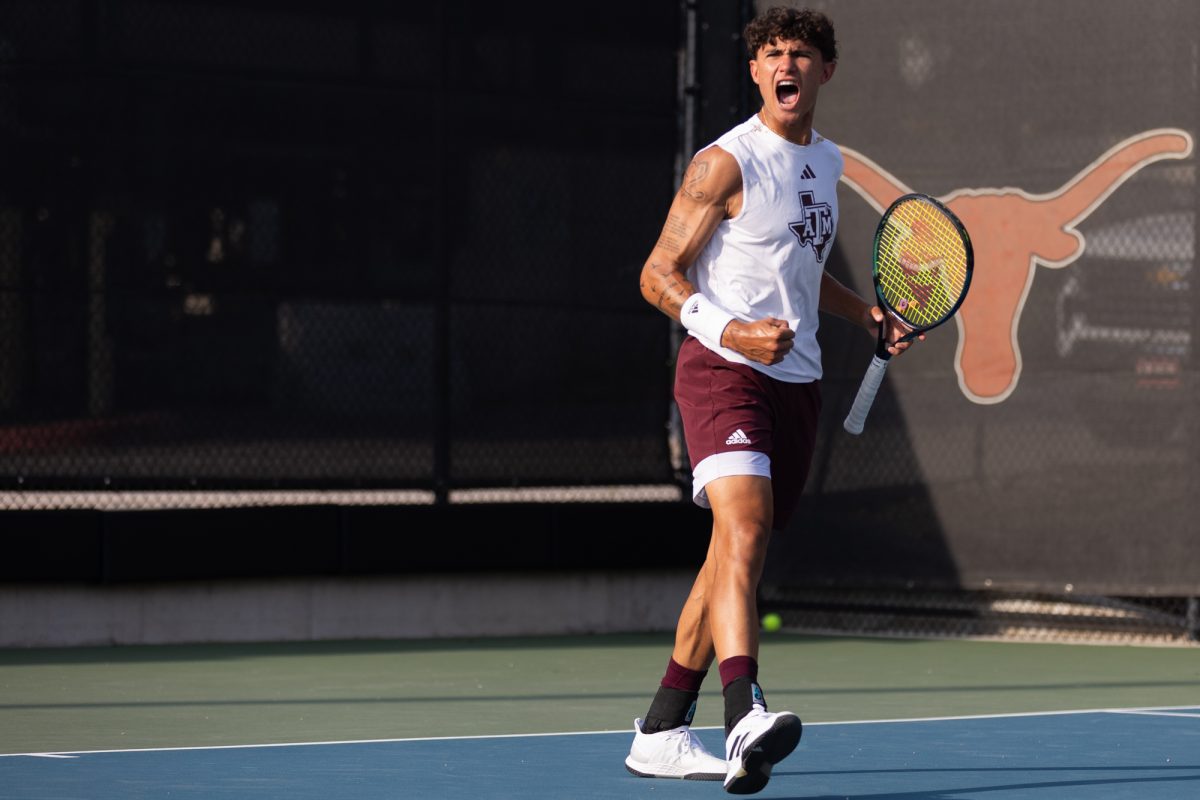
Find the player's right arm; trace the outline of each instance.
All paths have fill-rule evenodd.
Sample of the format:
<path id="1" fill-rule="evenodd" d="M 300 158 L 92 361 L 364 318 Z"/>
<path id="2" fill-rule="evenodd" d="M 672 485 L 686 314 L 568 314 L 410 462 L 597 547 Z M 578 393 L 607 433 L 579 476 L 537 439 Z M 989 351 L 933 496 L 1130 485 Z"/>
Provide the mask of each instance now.
<path id="1" fill-rule="evenodd" d="M 740 211 L 742 199 L 742 182 L 740 169 L 735 159 L 716 145 L 699 152 L 689 166 L 670 207 L 660 235 L 643 267 L 640 278 L 641 294 L 646 301 L 676 321 L 680 321 L 682 307 L 697 290 L 687 277 L 687 272 L 723 220 L 735 216 Z M 732 319 L 720 333 L 720 344 L 756 361 L 766 364 L 778 363 L 792 347 L 794 335 L 785 321 L 771 318 L 748 323 Z"/>
<path id="2" fill-rule="evenodd" d="M 640 280 L 641 294 L 646 301 L 676 321 L 680 321 L 680 312 L 684 301 L 697 290 L 685 274 L 724 219 L 735 214 L 740 206 L 742 184 L 740 169 L 732 155 L 714 145 L 697 154 L 687 168 L 678 191 L 673 199 L 659 237 L 643 267 Z"/>

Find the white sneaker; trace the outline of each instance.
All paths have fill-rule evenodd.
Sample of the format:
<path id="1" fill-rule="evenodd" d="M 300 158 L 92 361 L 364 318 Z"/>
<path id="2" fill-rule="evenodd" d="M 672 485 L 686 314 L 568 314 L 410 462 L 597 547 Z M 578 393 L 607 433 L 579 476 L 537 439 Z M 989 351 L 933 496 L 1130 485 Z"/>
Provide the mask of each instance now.
<path id="1" fill-rule="evenodd" d="M 638 777 L 673 778 L 691 780 L 722 780 L 726 774 L 726 763 L 710 753 L 686 725 L 652 734 L 642 732 L 643 719 L 635 719 L 635 735 L 630 752 L 625 761 L 627 770 Z"/>
<path id="2" fill-rule="evenodd" d="M 800 718 L 792 712 L 769 713 L 757 706 L 737 723 L 726 739 L 727 772 L 724 779 L 724 789 L 731 794 L 753 794 L 764 788 L 769 780 L 773 766 L 788 756 L 798 744 L 802 734 L 802 724 Z"/>

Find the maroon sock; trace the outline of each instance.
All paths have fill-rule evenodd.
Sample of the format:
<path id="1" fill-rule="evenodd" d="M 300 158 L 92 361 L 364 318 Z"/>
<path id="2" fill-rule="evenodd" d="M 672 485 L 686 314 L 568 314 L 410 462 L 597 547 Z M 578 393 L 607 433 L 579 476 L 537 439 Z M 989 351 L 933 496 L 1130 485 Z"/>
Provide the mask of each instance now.
<path id="1" fill-rule="evenodd" d="M 736 679 L 740 677 L 746 677 L 751 682 L 757 682 L 758 676 L 758 665 L 755 658 L 744 655 L 729 657 L 719 663 L 719 670 L 723 687 L 726 687 Z"/>
<path id="2" fill-rule="evenodd" d="M 707 674 L 707 670 L 694 670 L 681 665 L 671 658 L 668 664 L 666 672 L 662 680 L 661 685 L 686 691 L 699 691 L 702 683 Z"/>

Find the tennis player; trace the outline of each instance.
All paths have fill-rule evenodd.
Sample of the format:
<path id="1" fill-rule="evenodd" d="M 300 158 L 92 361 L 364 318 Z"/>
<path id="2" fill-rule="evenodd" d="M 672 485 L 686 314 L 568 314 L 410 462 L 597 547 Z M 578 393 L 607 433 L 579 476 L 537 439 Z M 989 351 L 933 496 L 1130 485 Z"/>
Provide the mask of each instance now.
<path id="1" fill-rule="evenodd" d="M 678 352 L 674 389 L 693 471 L 693 501 L 712 510 L 713 527 L 706 559 L 680 612 L 672 655 L 645 717 L 635 720 L 635 735 L 625 767 L 638 776 L 722 780 L 728 793 L 756 793 L 767 784 L 773 766 L 792 752 L 801 737 L 802 721 L 792 711 L 771 712 L 759 682 L 757 590 L 772 529 L 785 528 L 801 496 L 813 453 L 820 408 L 821 355 L 817 340 L 818 310 L 846 319 L 877 337 L 882 324 L 893 356 L 907 347 L 882 311 L 824 271 L 839 220 L 836 189 L 844 164 L 837 146 L 812 128 L 819 91 L 833 76 L 838 58 L 835 31 L 828 17 L 811 10 L 776 8 L 763 12 L 743 29 L 751 76 L 762 97 L 761 110 L 695 154 L 670 207 L 661 234 L 640 274 L 643 298 L 689 331 Z M 725 760 L 713 756 L 689 730 L 700 688 L 713 660 L 717 659 L 725 705 Z"/>

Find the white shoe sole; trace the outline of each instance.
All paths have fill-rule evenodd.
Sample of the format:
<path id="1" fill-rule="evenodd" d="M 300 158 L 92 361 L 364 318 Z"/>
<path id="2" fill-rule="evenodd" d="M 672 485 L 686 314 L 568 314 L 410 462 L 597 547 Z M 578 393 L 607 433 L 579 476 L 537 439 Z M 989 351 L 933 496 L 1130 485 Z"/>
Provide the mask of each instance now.
<path id="1" fill-rule="evenodd" d="M 726 773 L 714 773 L 698 772 L 669 774 L 665 772 L 656 772 L 646 771 L 652 769 L 651 765 L 644 764 L 634 761 L 631 757 L 627 757 L 625 764 L 627 771 L 636 776 L 646 778 L 657 778 L 691 780 L 716 781 L 725 779 Z"/>
<path id="2" fill-rule="evenodd" d="M 732 768 L 725 778 L 724 791 L 733 794 L 752 794 L 762 790 L 768 782 L 774 765 L 786 758 L 796 747 L 802 737 L 802 724 L 800 718 L 791 714 L 779 715 L 771 727 L 765 731 L 743 751 L 740 768 Z"/>

